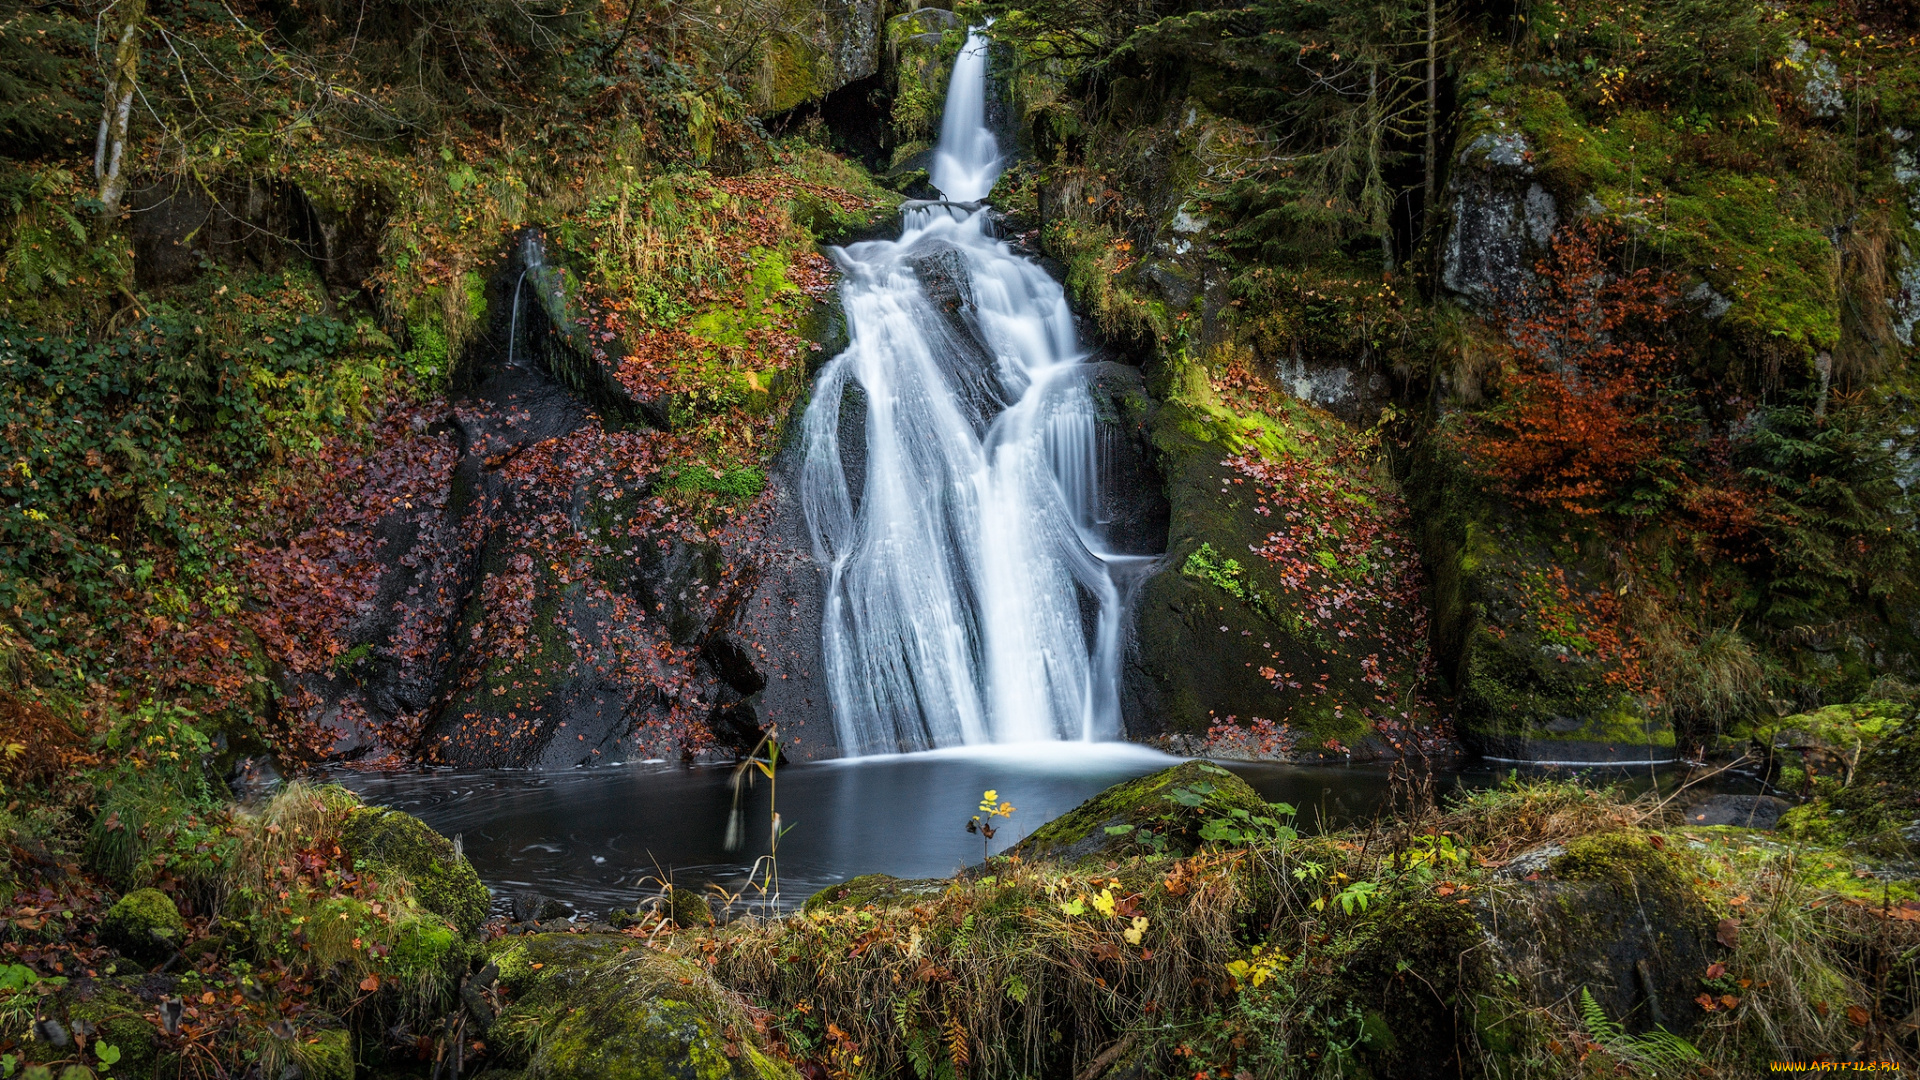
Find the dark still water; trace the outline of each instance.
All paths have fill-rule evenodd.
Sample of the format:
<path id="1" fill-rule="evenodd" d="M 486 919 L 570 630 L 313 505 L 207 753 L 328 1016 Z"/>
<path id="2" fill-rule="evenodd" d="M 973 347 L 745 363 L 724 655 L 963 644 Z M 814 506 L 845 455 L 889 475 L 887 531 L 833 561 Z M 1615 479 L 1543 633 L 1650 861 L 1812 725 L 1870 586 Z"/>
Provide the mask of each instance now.
<path id="1" fill-rule="evenodd" d="M 553 773 L 516 772 L 379 774 L 345 773 L 337 778 L 370 802 L 412 812 L 448 836 L 461 835 L 466 854 L 498 897 L 529 888 L 601 915 L 659 892 L 655 878 L 702 890 L 710 883 L 739 892 L 757 858 L 767 852 L 772 790 L 762 777 L 742 794 L 744 841 L 736 852 L 725 847 L 733 799 L 730 767 L 640 764 Z M 981 840 L 963 828 L 987 788 L 1018 809 L 992 842 L 996 853 L 1112 784 L 1169 766 L 1180 760 L 1128 743 L 1055 742 L 932 751 L 918 754 L 783 766 L 778 773 L 778 809 L 787 828 L 779 849 L 782 907 L 795 907 L 817 890 L 855 875 L 882 872 L 904 877 L 941 877 L 982 859 Z M 1303 829 L 1344 825 L 1373 815 L 1389 793 L 1386 767 L 1224 763 L 1271 801 L 1293 804 Z M 1496 785 L 1509 770 L 1492 766 L 1441 774 L 1440 791 Z M 1653 781 L 1645 768 L 1615 775 L 1637 791 Z M 1661 773 L 1662 787 L 1679 782 L 1679 772 Z"/>

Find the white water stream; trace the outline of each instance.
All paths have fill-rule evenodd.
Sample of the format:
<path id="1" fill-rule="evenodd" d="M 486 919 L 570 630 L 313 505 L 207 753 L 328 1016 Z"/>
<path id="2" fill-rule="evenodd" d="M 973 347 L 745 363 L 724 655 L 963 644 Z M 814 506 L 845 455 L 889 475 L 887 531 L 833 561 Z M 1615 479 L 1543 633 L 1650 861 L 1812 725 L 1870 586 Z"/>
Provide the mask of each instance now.
<path id="1" fill-rule="evenodd" d="M 1124 604 L 1112 568 L 1145 560 L 1109 552 L 1099 519 L 1099 429 L 1086 385 L 1088 372 L 1061 286 L 994 237 L 984 199 L 1002 168 L 999 147 L 985 123 L 986 42 L 976 31 L 956 60 L 930 176 L 949 201 L 907 204 L 901 238 L 836 248 L 851 345 L 823 369 L 805 417 L 802 503 L 828 583 L 822 634 L 833 714 L 842 751 L 850 757 L 976 744 L 1118 737 L 1120 730 L 1117 684 Z M 944 313 L 929 297 L 922 276 L 930 270 L 959 283 L 957 311 Z M 842 445 L 842 409 L 864 407 L 864 451 Z"/>

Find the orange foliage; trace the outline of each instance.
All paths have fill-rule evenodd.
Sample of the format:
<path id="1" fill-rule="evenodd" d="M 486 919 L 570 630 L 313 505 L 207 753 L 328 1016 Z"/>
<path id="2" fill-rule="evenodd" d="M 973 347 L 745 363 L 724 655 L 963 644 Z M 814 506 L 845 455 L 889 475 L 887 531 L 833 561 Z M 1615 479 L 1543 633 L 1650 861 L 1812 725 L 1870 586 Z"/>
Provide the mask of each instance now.
<path id="1" fill-rule="evenodd" d="M 1677 424 L 1666 381 L 1679 365 L 1673 347 L 1659 338 L 1659 329 L 1677 313 L 1677 291 L 1667 277 L 1646 269 L 1620 274 L 1608 265 L 1604 254 L 1612 239 L 1604 227 L 1584 222 L 1561 231 L 1550 257 L 1536 265 L 1537 279 L 1501 313 L 1512 356 L 1503 373 L 1500 403 L 1470 423 L 1463 449 L 1510 497 L 1589 517 L 1609 508 L 1632 482 L 1659 472 Z"/>

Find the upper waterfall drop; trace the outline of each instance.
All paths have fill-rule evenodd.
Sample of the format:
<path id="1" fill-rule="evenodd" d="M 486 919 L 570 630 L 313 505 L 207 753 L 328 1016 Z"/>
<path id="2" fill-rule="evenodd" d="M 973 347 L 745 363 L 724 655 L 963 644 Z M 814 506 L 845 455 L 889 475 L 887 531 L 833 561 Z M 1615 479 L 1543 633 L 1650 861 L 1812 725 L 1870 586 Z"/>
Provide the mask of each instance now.
<path id="1" fill-rule="evenodd" d="M 955 60 L 942 119 L 941 137 L 934 151 L 929 172 L 931 184 L 952 202 L 972 202 L 986 199 L 999 175 L 1003 164 L 996 138 L 985 123 L 986 66 L 988 42 L 979 32 L 972 30 Z"/>
<path id="2" fill-rule="evenodd" d="M 908 204 L 900 238 L 837 248 L 850 344 L 822 370 L 805 416 L 801 501 L 827 587 L 821 628 L 825 672 L 840 746 L 851 756 L 983 743 L 1117 737 L 1120 729 L 1117 686 L 1124 600 L 1112 569 L 1139 559 L 1111 554 L 1099 518 L 1099 424 L 1086 384 L 1088 372 L 1061 286 L 994 237 L 988 210 L 966 206 L 988 194 L 1002 166 L 998 144 L 985 124 L 986 42 L 976 30 L 956 59 L 932 175 L 949 202 Z M 864 407 L 864 459 L 841 444 L 842 408 Z M 949 304 L 935 305 L 926 282 L 943 282 Z M 857 485 L 849 480 L 849 453 L 856 454 Z"/>

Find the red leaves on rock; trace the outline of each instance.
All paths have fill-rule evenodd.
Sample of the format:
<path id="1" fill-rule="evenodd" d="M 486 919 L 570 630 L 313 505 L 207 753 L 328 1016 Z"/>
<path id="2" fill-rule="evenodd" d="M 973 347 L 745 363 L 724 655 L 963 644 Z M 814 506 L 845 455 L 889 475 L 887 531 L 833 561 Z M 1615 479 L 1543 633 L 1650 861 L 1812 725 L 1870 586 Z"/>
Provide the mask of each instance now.
<path id="1" fill-rule="evenodd" d="M 1467 426 L 1462 446 L 1470 459 L 1513 498 L 1587 517 L 1613 507 L 1632 481 L 1674 480 L 1667 450 L 1680 433 L 1675 395 L 1667 382 L 1678 369 L 1677 353 L 1660 331 L 1677 312 L 1677 292 L 1670 278 L 1646 268 L 1620 274 L 1609 266 L 1604 254 L 1613 239 L 1604 226 L 1588 222 L 1562 229 L 1549 256 L 1537 265 L 1535 282 L 1508 303 L 1502 328 L 1512 353 L 1500 377 L 1499 402 Z"/>

